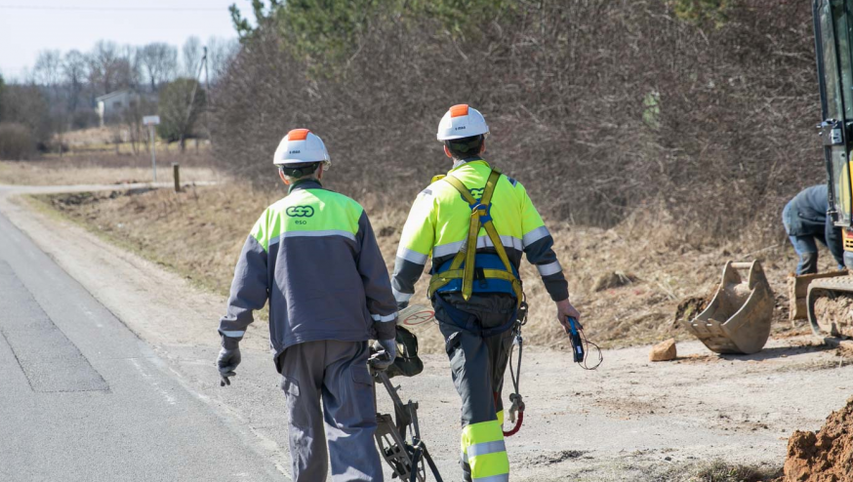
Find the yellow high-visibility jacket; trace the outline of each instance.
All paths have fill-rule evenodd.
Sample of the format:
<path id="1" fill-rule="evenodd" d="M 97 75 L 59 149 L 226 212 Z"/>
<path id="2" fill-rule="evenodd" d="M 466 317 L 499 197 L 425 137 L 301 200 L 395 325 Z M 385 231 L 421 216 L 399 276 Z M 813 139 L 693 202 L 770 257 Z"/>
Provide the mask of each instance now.
<path id="1" fill-rule="evenodd" d="M 408 303 L 414 292 L 414 285 L 422 274 L 428 258 L 432 257 L 433 274 L 445 270 L 464 243 L 468 232 L 472 208 L 450 183 L 440 180 L 431 184 L 418 195 L 407 219 L 396 256 L 392 286 L 397 303 Z M 527 255 L 528 261 L 537 266 L 546 288 L 554 302 L 568 299 L 568 287 L 560 264 L 553 250 L 553 239 L 521 183 L 507 176 L 501 176 L 492 197 L 491 210 L 494 225 L 511 262 L 517 271 L 523 253 Z M 491 167 L 484 160 L 477 158 L 461 164 L 447 173 L 462 181 L 476 199 L 481 198 Z M 494 263 L 494 246 L 482 228 L 477 239 L 477 263 Z M 511 292 L 508 282 L 475 283 L 474 292 Z M 439 291 L 461 291 L 461 280 L 449 284 Z"/>

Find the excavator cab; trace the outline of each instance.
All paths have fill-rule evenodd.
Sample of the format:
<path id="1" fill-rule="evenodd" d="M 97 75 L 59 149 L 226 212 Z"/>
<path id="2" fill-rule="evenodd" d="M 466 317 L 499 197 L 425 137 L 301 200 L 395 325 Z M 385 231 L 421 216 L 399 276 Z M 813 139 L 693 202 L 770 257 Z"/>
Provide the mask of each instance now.
<path id="1" fill-rule="evenodd" d="M 823 121 L 817 126 L 822 139 L 827 176 L 829 199 L 829 212 L 835 225 L 842 229 L 844 249 L 844 263 L 847 269 L 853 269 L 853 229 L 851 225 L 851 200 L 853 196 L 851 177 L 853 142 L 853 48 L 853 0 L 815 0 L 813 6 L 815 48 Z M 853 335 L 853 327 L 849 322 L 850 316 L 841 314 L 853 308 L 853 277 L 840 272 L 809 280 L 803 280 L 808 286 L 805 303 L 808 318 L 815 335 L 822 337 L 827 334 L 834 336 Z M 795 280 L 791 297 L 797 297 Z M 816 310 L 816 305 L 821 305 L 819 314 Z"/>
<path id="2" fill-rule="evenodd" d="M 853 268 L 853 232 L 851 228 L 851 201 L 852 197 L 850 167 L 853 160 L 850 156 L 853 143 L 853 52 L 851 48 L 853 33 L 853 0 L 815 0 L 813 6 L 817 64 L 823 120 L 818 126 L 824 149 L 825 160 L 828 177 L 830 213 L 835 224 L 843 229 L 845 250 L 844 262 L 848 268 Z"/>

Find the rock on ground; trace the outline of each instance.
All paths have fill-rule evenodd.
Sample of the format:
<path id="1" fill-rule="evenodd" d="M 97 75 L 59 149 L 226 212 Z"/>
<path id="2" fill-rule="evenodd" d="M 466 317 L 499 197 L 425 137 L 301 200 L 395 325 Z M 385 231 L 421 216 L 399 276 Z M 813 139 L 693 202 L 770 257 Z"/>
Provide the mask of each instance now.
<path id="1" fill-rule="evenodd" d="M 649 354 L 649 360 L 653 362 L 658 361 L 669 361 L 677 359 L 677 352 L 675 339 L 672 338 L 653 346 Z"/>

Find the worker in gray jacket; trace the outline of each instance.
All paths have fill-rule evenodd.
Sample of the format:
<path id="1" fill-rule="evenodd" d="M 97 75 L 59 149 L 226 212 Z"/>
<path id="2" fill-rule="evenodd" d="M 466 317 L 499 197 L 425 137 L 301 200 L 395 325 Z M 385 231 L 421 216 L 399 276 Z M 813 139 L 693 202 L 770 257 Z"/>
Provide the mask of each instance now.
<path id="1" fill-rule="evenodd" d="M 785 229 L 799 259 L 796 271 L 796 276 L 818 272 L 818 249 L 816 241 L 827 246 L 835 259 L 838 269 L 844 269 L 843 254 L 843 243 L 841 229 L 834 225 L 832 217 L 828 213 L 828 188 L 826 184 L 822 184 L 809 187 L 803 190 L 785 205 L 782 216 Z"/>
<path id="2" fill-rule="evenodd" d="M 397 308 L 388 273 L 366 213 L 358 203 L 343 195 L 321 188 L 320 179 L 331 161 L 321 139 L 306 129 L 290 130 L 273 156 L 283 182 L 290 187 L 288 196 L 268 207 L 257 221 L 242 250 L 235 271 L 226 315 L 221 318 L 219 329 L 223 345 L 217 362 L 224 385 L 229 384 L 240 361 L 239 343 L 253 319 L 253 311 L 261 309 L 269 299 L 270 339 L 289 412 L 289 439 L 294 482 L 317 482 L 326 480 L 328 470 L 327 453 L 331 460 L 333 482 L 383 481 L 380 459 L 373 440 L 376 424 L 372 377 L 368 372 L 369 339 L 377 339 L 388 356 L 378 367 L 388 367 L 397 355 L 395 343 Z"/>

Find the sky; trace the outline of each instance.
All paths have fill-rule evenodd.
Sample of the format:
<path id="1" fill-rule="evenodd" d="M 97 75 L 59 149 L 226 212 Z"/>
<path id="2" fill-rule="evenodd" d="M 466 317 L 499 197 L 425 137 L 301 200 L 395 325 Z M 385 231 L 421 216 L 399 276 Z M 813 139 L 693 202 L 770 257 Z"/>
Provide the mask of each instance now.
<path id="1" fill-rule="evenodd" d="M 153 42 L 164 42 L 180 47 L 188 37 L 196 35 L 205 43 L 209 37 L 237 38 L 228 11 L 228 6 L 236 3 L 244 15 L 253 19 L 249 0 L 0 0 L 0 74 L 9 79 L 19 78 L 34 64 L 39 51 L 56 48 L 63 53 L 73 49 L 88 52 L 99 39 L 110 40 L 122 45 L 142 45 Z"/>

